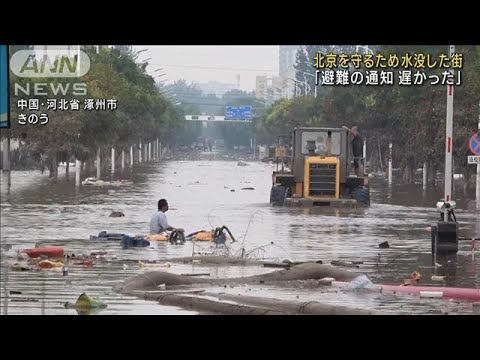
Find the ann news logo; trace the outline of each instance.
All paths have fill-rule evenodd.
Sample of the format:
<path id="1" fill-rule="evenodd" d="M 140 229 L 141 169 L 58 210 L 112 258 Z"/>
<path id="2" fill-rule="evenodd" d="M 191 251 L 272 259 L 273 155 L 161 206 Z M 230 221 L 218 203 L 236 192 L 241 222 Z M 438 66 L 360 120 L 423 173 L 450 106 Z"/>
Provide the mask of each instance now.
<path id="1" fill-rule="evenodd" d="M 88 55 L 81 50 L 76 51 L 49 49 L 42 50 L 21 50 L 14 53 L 10 60 L 10 68 L 13 73 L 19 77 L 26 78 L 76 78 L 84 76 L 90 70 L 90 60 Z"/>

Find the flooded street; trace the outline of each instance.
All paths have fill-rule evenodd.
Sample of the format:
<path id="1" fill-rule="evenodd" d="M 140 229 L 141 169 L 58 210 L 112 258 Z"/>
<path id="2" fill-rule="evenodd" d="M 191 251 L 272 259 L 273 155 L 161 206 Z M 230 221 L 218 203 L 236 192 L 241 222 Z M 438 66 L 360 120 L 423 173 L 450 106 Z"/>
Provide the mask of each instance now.
<path id="1" fill-rule="evenodd" d="M 442 196 L 442 190 L 423 193 L 421 185 L 388 187 L 384 180 L 371 179 L 371 207 L 367 209 L 298 209 L 270 207 L 269 200 L 273 164 L 249 161 L 248 166 L 239 166 L 233 161 L 206 161 L 172 161 L 135 165 L 133 173 L 126 172 L 125 177 L 134 181 L 134 186 L 118 188 L 74 186 L 74 174 L 70 174 L 70 183 L 61 176 L 57 185 L 50 184 L 48 176 L 37 171 L 12 171 L 12 186 L 9 192 L 3 177 L 1 188 L 1 245 L 2 251 L 1 314 L 76 314 L 75 310 L 63 308 L 66 301 L 73 302 L 84 292 L 109 304 L 100 314 L 192 314 L 196 313 L 114 293 L 112 286 L 143 271 L 136 261 L 191 256 L 193 251 L 212 251 L 209 245 L 194 246 L 189 241 L 184 245 L 154 244 L 150 247 L 123 250 L 117 241 L 103 242 L 89 240 L 89 236 L 104 230 L 113 233 L 148 234 L 151 214 L 156 211 L 158 198 L 166 198 L 171 206 L 167 216 L 171 226 L 184 228 L 187 234 L 202 229 L 208 230 L 225 224 L 239 241 L 231 246 L 231 254 L 240 254 L 242 247 L 253 257 L 295 261 L 318 260 L 328 263 L 333 260 L 362 262 L 357 270 L 366 273 L 375 284 L 399 284 L 417 269 L 422 275 L 421 285 L 433 284 L 431 275 L 446 275 L 445 286 L 480 288 L 478 252 L 473 257 L 469 241 L 460 241 L 460 250 L 455 258 L 445 259 L 442 268 L 432 269 L 430 232 L 427 228 L 439 219 L 434 205 Z M 354 294 L 337 290 L 316 293 L 316 289 L 250 286 L 225 290 L 230 293 L 241 291 L 253 295 L 307 301 L 319 300 L 327 303 L 371 309 L 375 308 L 400 313 L 447 313 L 478 314 L 480 309 L 470 304 L 383 294 Z M 104 250 L 122 260 L 114 263 L 97 263 L 92 267 L 70 264 L 68 277 L 60 271 L 15 272 L 8 269 L 6 252 L 9 246 L 33 247 L 37 244 L 62 246 L 67 254 L 86 254 L 96 250 Z M 168 270 L 178 274 L 200 272 L 215 277 L 238 277 L 277 270 L 250 266 L 207 267 L 172 263 Z M 471 237 L 480 235 L 479 213 L 475 210 L 465 210 L 467 202 L 460 198 L 456 215 L 460 225 L 460 236 Z M 108 217 L 112 211 L 122 211 L 126 217 L 115 218 Z M 390 248 L 381 250 L 377 244 L 388 240 Z M 12 296 L 9 291 L 17 291 L 22 293 Z"/>

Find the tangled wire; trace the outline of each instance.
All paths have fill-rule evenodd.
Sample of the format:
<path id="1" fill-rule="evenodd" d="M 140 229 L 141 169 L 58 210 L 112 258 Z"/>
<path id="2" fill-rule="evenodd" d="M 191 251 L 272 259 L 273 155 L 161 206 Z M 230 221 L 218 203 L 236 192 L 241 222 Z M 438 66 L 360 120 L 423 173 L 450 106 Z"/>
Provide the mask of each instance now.
<path id="1" fill-rule="evenodd" d="M 207 256 L 215 255 L 220 256 L 256 260 L 263 260 L 268 259 L 273 260 L 278 258 L 268 255 L 275 251 L 272 249 L 278 248 L 286 255 L 281 259 L 289 258 L 287 251 L 280 246 L 271 242 L 267 244 L 255 247 L 249 250 L 246 250 L 245 242 L 251 225 L 255 217 L 263 214 L 260 210 L 253 213 L 250 218 L 241 242 L 235 239 L 230 230 L 225 226 L 217 227 L 212 231 L 213 237 L 213 244 L 207 248 L 202 245 L 200 252 L 195 243 L 192 252 L 192 256 L 196 255 Z M 232 248 L 232 244 L 227 244 L 225 231 L 226 231 L 232 240 L 232 243 L 240 244 L 239 249 L 234 252 Z M 202 230 L 188 235 L 186 239 L 191 239 Z M 208 213 L 208 220 L 212 229 L 211 215 L 213 210 Z"/>

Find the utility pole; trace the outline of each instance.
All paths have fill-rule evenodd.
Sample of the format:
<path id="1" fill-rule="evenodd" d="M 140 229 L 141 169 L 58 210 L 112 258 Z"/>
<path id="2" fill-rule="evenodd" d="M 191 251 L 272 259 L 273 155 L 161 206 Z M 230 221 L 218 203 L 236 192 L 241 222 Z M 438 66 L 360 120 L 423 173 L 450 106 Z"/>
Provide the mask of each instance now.
<path id="1" fill-rule="evenodd" d="M 447 105 L 445 151 L 445 180 L 444 197 L 443 201 L 437 202 L 437 208 L 440 213 L 440 221 L 438 221 L 436 226 L 432 226 L 432 237 L 431 235 L 433 263 L 436 264 L 437 258 L 437 253 L 440 252 L 446 254 L 458 252 L 458 225 L 453 211 L 457 204 L 452 199 L 452 169 L 453 165 L 452 161 L 453 141 L 453 85 L 447 85 Z M 455 51 L 455 45 L 449 46 L 449 56 L 451 58 Z M 450 73 L 454 75 L 453 69 L 449 69 Z"/>
<path id="2" fill-rule="evenodd" d="M 453 85 L 448 85 L 447 90 L 447 111 L 446 126 L 445 163 L 445 176 L 444 201 L 448 202 L 452 200 L 452 159 L 453 137 Z M 450 57 L 454 52 L 456 47 L 452 45 L 450 47 Z M 453 69 L 450 69 L 451 74 L 453 75 Z M 444 214 L 447 215 L 447 210 Z"/>
<path id="3" fill-rule="evenodd" d="M 477 209 L 480 209 L 480 164 L 477 164 L 476 183 L 476 205 Z M 479 108 L 478 127 L 478 134 L 480 134 L 480 102 L 479 104 Z"/>

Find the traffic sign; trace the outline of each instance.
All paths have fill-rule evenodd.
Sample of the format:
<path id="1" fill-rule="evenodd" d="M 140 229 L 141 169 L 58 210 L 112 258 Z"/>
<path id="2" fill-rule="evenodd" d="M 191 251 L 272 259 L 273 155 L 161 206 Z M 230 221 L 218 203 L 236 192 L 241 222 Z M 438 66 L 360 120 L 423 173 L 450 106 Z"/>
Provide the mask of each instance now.
<path id="1" fill-rule="evenodd" d="M 480 134 L 475 134 L 470 138 L 469 143 L 469 147 L 471 151 L 474 155 L 480 155 Z"/>
<path id="2" fill-rule="evenodd" d="M 475 155 L 473 156 L 468 156 L 468 164 L 480 164 L 480 155 Z"/>
<path id="3" fill-rule="evenodd" d="M 226 109 L 225 115 L 225 119 L 232 119 L 236 117 L 236 109 L 235 107 L 227 106 Z"/>
<path id="4" fill-rule="evenodd" d="M 225 119 L 226 120 L 250 120 L 252 116 L 252 107 L 250 106 L 226 106 Z"/>

